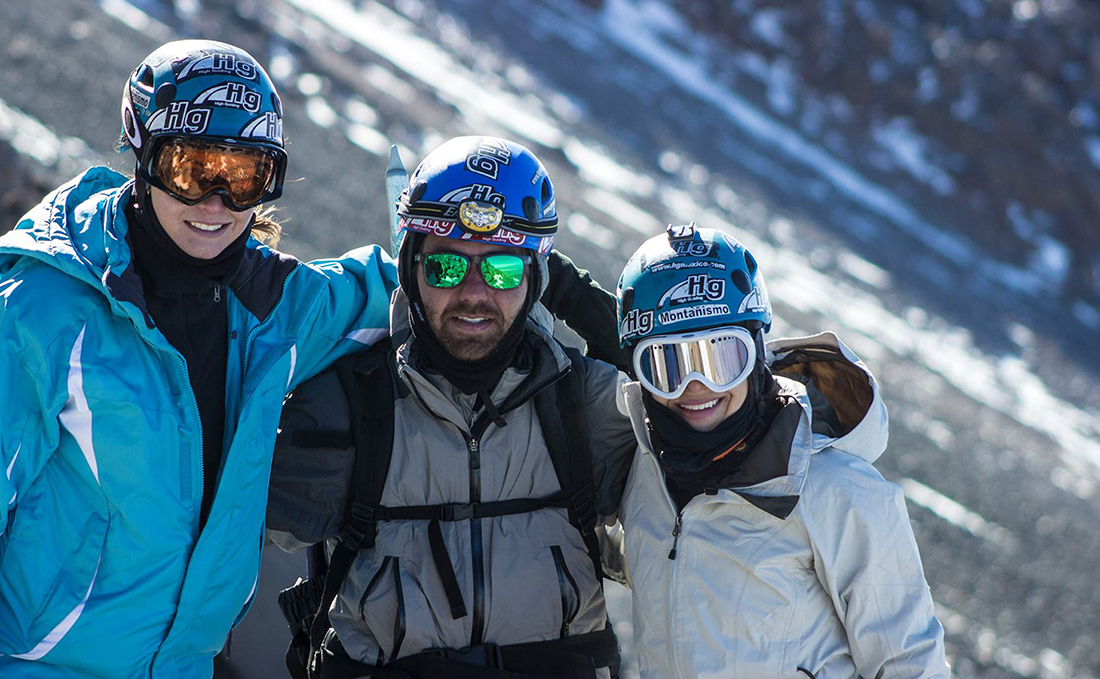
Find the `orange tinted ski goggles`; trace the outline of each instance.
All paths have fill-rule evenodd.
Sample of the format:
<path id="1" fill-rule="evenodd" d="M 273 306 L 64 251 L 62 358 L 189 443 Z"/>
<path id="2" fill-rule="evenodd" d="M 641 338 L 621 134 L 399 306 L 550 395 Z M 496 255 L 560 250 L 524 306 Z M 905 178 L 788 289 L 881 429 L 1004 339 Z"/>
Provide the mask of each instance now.
<path id="1" fill-rule="evenodd" d="M 174 138 L 168 140 L 157 149 L 147 181 L 184 203 L 194 205 L 214 194 L 222 195 L 228 207 L 236 211 L 243 211 L 267 200 L 272 200 L 280 195 L 283 159 L 271 150 L 260 147 L 228 144 L 209 141 Z"/>

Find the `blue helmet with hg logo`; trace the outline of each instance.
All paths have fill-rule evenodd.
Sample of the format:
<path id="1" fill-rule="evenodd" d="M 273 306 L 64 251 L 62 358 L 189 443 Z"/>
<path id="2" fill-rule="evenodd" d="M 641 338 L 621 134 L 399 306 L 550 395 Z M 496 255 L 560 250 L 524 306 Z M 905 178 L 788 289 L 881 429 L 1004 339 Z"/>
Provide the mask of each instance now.
<path id="1" fill-rule="evenodd" d="M 635 374 L 647 392 L 669 399 L 679 398 L 695 380 L 716 392 L 731 390 L 751 376 L 757 366 L 763 366 L 764 344 L 762 335 L 770 329 L 772 312 L 763 278 L 755 259 L 737 240 L 715 229 L 696 229 L 694 222 L 688 225 L 668 227 L 667 234 L 648 240 L 631 256 L 619 280 L 617 291 L 617 318 L 621 346 L 631 348 Z"/>
<path id="2" fill-rule="evenodd" d="M 406 233 L 417 233 L 500 244 L 529 249 L 543 256 L 551 250 L 557 227 L 557 218 L 554 189 L 543 165 L 531 151 L 518 143 L 490 136 L 465 136 L 451 139 L 430 153 L 415 170 L 398 206 L 401 230 Z"/>
<path id="3" fill-rule="evenodd" d="M 121 106 L 122 129 L 120 151 L 130 147 L 137 157 L 136 174 L 147 182 L 157 183 L 153 166 L 162 147 L 173 138 L 198 139 L 224 145 L 259 149 L 273 157 L 275 170 L 261 201 L 273 200 L 281 195 L 287 158 L 284 148 L 281 102 L 272 81 L 255 59 L 244 50 L 225 43 L 207 40 L 181 40 L 167 43 L 153 52 L 133 71 L 124 87 Z"/>
<path id="4" fill-rule="evenodd" d="M 771 329 L 772 311 L 763 276 L 755 259 L 742 244 L 732 237 L 718 230 L 696 227 L 693 223 L 681 226 L 669 226 L 666 234 L 649 239 L 628 260 L 617 286 L 617 317 L 621 346 L 628 347 L 653 336 L 673 336 L 716 328 L 739 325 L 753 331 Z"/>

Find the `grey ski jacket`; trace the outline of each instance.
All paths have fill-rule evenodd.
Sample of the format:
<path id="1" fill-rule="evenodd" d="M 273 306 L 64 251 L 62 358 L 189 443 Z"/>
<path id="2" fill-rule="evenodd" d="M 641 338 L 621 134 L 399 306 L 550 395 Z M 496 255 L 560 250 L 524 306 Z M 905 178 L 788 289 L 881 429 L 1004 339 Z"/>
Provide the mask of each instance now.
<path id="1" fill-rule="evenodd" d="M 547 508 L 528 513 L 442 523 L 443 536 L 469 615 L 454 620 L 431 552 L 426 521 L 393 521 L 380 523 L 375 548 L 360 552 L 330 612 L 332 627 L 351 658 L 374 665 L 433 648 L 461 648 L 480 643 L 511 644 L 555 639 L 604 629 L 607 619 L 602 591 L 580 533 L 570 524 L 565 509 Z M 531 398 L 566 370 L 570 361 L 551 334 L 550 315 L 538 304 L 528 321 L 528 340 L 535 358 L 528 367 L 508 369 L 491 395 L 507 426 L 490 425 L 477 442 L 470 434 L 475 417 L 474 398 L 461 393 L 437 374 L 426 374 L 416 366 L 415 338 L 408 335 L 405 298 L 397 291 L 390 313 L 393 336 L 409 338 L 396 349 L 398 375 L 403 387 L 395 404 L 393 453 L 381 505 L 402 506 L 547 497 L 560 489 Z M 268 536 L 289 551 L 336 536 L 341 526 L 353 468 L 352 449 L 296 449 L 284 434 L 276 446 L 268 519 Z M 602 515 L 614 514 L 636 445 L 630 423 L 616 405 L 622 374 L 608 364 L 588 359 L 584 407 L 591 443 L 597 510 Z M 286 404 L 282 428 L 349 429 L 348 404 L 334 372 L 328 372 L 299 388 Z"/>
<path id="2" fill-rule="evenodd" d="M 625 530 L 625 552 L 633 594 L 635 635 L 642 678 L 678 679 L 732 677 L 803 679 L 912 679 L 950 676 L 944 657 L 943 630 L 936 617 L 900 487 L 884 480 L 871 464 L 886 449 L 888 416 L 871 373 L 833 333 L 809 337 L 768 343 L 772 366 L 788 403 L 731 483 L 692 499 L 678 515 L 649 442 L 639 383 L 626 384 L 623 392 L 640 444 L 619 513 Z"/>

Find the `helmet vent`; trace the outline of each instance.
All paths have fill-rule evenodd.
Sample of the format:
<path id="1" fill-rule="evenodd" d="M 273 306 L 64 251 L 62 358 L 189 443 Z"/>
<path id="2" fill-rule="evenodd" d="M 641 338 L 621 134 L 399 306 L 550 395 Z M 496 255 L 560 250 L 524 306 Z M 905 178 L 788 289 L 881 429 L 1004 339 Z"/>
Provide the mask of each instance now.
<path id="1" fill-rule="evenodd" d="M 529 222 L 535 222 L 539 221 L 539 208 L 537 200 L 532 196 L 529 195 L 524 197 L 522 204 L 523 211 L 526 217 Z"/>
<path id="2" fill-rule="evenodd" d="M 281 106 L 281 101 L 279 97 L 276 92 L 272 91 L 270 94 L 270 98 L 273 109 L 276 115 L 281 118 L 283 114 Z"/>
<path id="3" fill-rule="evenodd" d="M 550 182 L 548 178 L 544 178 L 542 182 L 541 193 L 541 201 L 543 205 L 547 204 L 551 197 L 551 193 L 552 191 Z"/>
<path id="4" fill-rule="evenodd" d="M 426 182 L 420 181 L 412 187 L 409 196 L 409 204 L 416 204 L 424 195 L 428 186 Z"/>
<path id="5" fill-rule="evenodd" d="M 750 276 L 755 275 L 757 267 L 756 261 L 748 251 L 744 251 L 744 255 L 747 269 Z"/>
<path id="6" fill-rule="evenodd" d="M 625 316 L 633 307 L 633 304 L 635 293 L 634 287 L 628 287 L 621 291 L 620 302 L 621 314 Z"/>
<path id="7" fill-rule="evenodd" d="M 143 65 L 139 80 L 140 84 L 151 91 L 154 84 L 154 71 L 147 65 Z"/>
<path id="8" fill-rule="evenodd" d="M 747 274 L 741 270 L 735 270 L 731 275 L 731 279 L 734 284 L 743 295 L 747 295 L 751 292 L 752 286 Z"/>
<path id="9" fill-rule="evenodd" d="M 157 90 L 155 97 L 155 101 L 157 109 L 165 108 L 174 100 L 176 92 L 176 87 L 170 83 L 166 83 Z"/>

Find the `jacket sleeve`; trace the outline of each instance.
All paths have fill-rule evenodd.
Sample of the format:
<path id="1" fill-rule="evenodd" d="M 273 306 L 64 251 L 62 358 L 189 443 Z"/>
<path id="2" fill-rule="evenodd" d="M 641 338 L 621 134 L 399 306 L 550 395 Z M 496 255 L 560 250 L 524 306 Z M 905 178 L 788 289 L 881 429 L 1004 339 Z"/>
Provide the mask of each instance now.
<path id="1" fill-rule="evenodd" d="M 335 369 L 329 369 L 300 385 L 288 398 L 283 409 L 273 459 L 267 515 L 267 537 L 285 551 L 294 551 L 336 536 L 342 526 L 354 468 L 354 455 L 350 427 L 350 410 Z"/>
<path id="2" fill-rule="evenodd" d="M 586 422 L 593 467 L 596 510 L 601 517 L 614 517 L 617 513 L 637 444 L 629 417 L 620 409 L 618 395 L 627 377 L 610 364 L 586 358 L 587 365 L 585 399 Z"/>
<path id="3" fill-rule="evenodd" d="M 68 397 L 64 382 L 53 378 L 53 370 L 45 353 L 50 347 L 43 345 L 30 329 L 23 327 L 11 307 L 19 303 L 18 281 L 0 280 L 0 404 L 4 404 L 0 411 L 0 535 L 6 531 L 11 510 L 17 505 L 21 496 L 35 480 L 59 444 L 60 433 L 59 416 Z M 61 346 L 72 332 L 66 332 L 63 337 L 55 338 L 50 346 Z"/>
<path id="4" fill-rule="evenodd" d="M 831 598 L 846 633 L 853 659 L 862 677 L 949 678 L 949 668 L 945 660 L 943 629 L 937 617 L 900 487 L 884 480 L 870 464 L 855 456 L 828 449 L 813 456 L 801 511 L 809 531 L 816 574 Z"/>
<path id="5" fill-rule="evenodd" d="M 293 370 L 288 390 L 308 379 L 343 355 L 365 348 L 388 334 L 390 297 L 397 284 L 395 266 L 387 254 L 377 245 L 356 248 L 338 259 L 316 260 L 305 264 L 310 274 L 321 277 L 323 283 L 309 317 L 298 334 Z"/>

